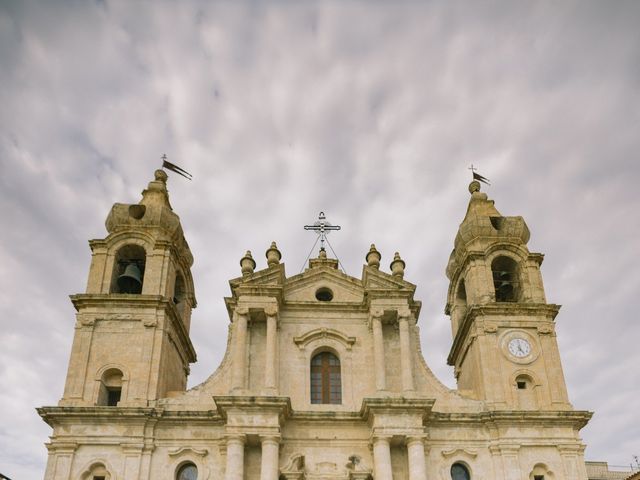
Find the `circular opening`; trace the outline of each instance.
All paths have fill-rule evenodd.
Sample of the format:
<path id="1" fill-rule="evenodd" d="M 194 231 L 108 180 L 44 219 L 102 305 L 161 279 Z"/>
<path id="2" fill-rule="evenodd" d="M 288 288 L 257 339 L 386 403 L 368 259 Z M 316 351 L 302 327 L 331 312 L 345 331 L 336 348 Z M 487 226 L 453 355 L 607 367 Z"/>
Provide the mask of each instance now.
<path id="1" fill-rule="evenodd" d="M 315 295 L 317 300 L 327 302 L 332 300 L 333 298 L 333 294 L 331 290 L 329 288 L 325 287 L 321 287 L 316 291 L 316 295 Z"/>
<path id="2" fill-rule="evenodd" d="M 135 204 L 129 206 L 129 214 L 132 218 L 140 220 L 144 215 L 146 211 L 146 205 Z"/>

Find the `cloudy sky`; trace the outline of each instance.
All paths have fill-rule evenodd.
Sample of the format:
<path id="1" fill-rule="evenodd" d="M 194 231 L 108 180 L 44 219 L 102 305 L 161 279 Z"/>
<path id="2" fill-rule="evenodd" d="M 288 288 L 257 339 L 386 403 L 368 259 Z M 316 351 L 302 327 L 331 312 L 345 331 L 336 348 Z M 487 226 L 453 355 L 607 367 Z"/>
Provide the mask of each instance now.
<path id="1" fill-rule="evenodd" d="M 191 333 L 198 355 L 188 384 L 197 385 L 215 369 L 223 354 L 228 321 L 222 298 L 229 293 L 227 280 L 240 274 L 238 262 L 246 249 L 252 250 L 260 268 L 266 265 L 263 252 L 276 239 L 289 275 L 298 274 L 316 237 L 302 228 L 324 210 L 329 220 L 343 227 L 329 239 L 348 273 L 359 278 L 369 244 L 376 242 L 386 268 L 396 250 L 407 262 L 406 279 L 418 285 L 416 297 L 424 302 L 420 323 L 426 361 L 446 385 L 455 386 L 451 368 L 445 364 L 451 340 L 448 318 L 443 313 L 447 284 L 444 269 L 467 204 L 471 162 L 493 182 L 486 190 L 503 215 L 523 215 L 532 232 L 529 248 L 546 254 L 543 271 L 548 301 L 564 305 L 557 319 L 558 338 L 570 396 L 575 408 L 596 411 L 583 433 L 587 458 L 628 466 L 633 454 L 640 454 L 640 321 L 637 310 L 640 281 L 640 196 L 638 192 L 640 131 L 640 2 L 222 2 L 0 1 L 0 7 L 0 393 L 0 472 L 15 479 L 42 479 L 49 428 L 35 413 L 36 406 L 55 405 L 62 395 L 75 314 L 67 295 L 84 291 L 90 257 L 87 239 L 105 237 L 104 220 L 113 202 L 136 202 L 164 153 L 195 176 L 192 183 L 172 175 L 169 182 L 173 207 L 180 216 L 195 258 L 194 272 L 198 302 Z"/>

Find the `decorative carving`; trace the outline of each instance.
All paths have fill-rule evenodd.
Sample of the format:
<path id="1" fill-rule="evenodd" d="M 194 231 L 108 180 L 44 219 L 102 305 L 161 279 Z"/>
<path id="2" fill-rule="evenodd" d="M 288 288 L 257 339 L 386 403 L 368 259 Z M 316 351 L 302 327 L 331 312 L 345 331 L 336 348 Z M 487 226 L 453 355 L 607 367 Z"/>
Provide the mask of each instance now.
<path id="1" fill-rule="evenodd" d="M 494 334 L 497 332 L 498 328 L 497 324 L 494 322 L 484 322 L 484 333 L 490 334 Z"/>
<path id="2" fill-rule="evenodd" d="M 290 458 L 287 464 L 280 470 L 281 476 L 288 480 L 301 480 L 305 478 L 305 459 L 304 455 L 298 454 L 293 454 Z"/>
<path id="3" fill-rule="evenodd" d="M 464 449 L 460 448 L 456 448 L 456 449 L 447 450 L 443 450 L 441 453 L 444 458 L 453 457 L 451 456 L 458 455 L 465 455 L 472 458 L 476 458 L 477 456 L 477 451 L 473 450 Z"/>
<path id="4" fill-rule="evenodd" d="M 143 320 L 143 325 L 146 327 L 153 327 L 157 326 L 157 320 L 154 318 L 147 318 Z"/>
<path id="5" fill-rule="evenodd" d="M 554 333 L 554 331 L 552 327 L 548 325 L 542 325 L 537 328 L 539 334 L 544 335 L 550 335 Z"/>
<path id="6" fill-rule="evenodd" d="M 175 449 L 168 452 L 169 456 L 176 456 L 181 455 L 186 453 L 190 453 L 199 456 L 204 457 L 208 455 L 209 451 L 207 448 L 200 449 L 196 449 L 191 447 L 180 447 Z"/>
<path id="7" fill-rule="evenodd" d="M 244 306 L 239 306 L 235 309 L 235 313 L 238 315 L 248 315 L 249 311 L 248 307 Z"/>
<path id="8" fill-rule="evenodd" d="M 276 305 L 270 304 L 271 305 L 267 305 L 264 309 L 264 312 L 266 316 L 273 317 L 277 315 L 278 311 L 278 309 Z"/>
<path id="9" fill-rule="evenodd" d="M 303 351 L 306 345 L 315 340 L 322 338 L 330 338 L 336 340 L 344 345 L 347 350 L 351 350 L 352 346 L 356 341 L 355 337 L 348 336 L 336 330 L 328 328 L 317 328 L 293 339 L 297 346 Z"/>
<path id="10" fill-rule="evenodd" d="M 97 320 L 103 320 L 92 317 L 80 317 L 79 320 L 80 324 L 84 326 L 93 326 Z"/>

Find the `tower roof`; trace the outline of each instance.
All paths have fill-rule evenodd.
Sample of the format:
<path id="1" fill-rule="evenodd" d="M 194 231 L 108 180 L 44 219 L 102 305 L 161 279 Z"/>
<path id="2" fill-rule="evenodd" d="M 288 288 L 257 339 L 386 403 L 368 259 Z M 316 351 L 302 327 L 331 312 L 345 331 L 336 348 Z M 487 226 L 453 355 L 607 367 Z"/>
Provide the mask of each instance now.
<path id="1" fill-rule="evenodd" d="M 495 206 L 494 201 L 489 199 L 486 193 L 480 191 L 480 183 L 474 179 L 469 186 L 471 196 L 465 216 L 459 227 L 454 243 L 454 248 L 450 257 L 446 272 L 448 278 L 452 279 L 455 271 L 462 265 L 464 257 L 470 253 L 486 253 L 487 249 L 497 243 L 510 243 L 516 245 L 526 245 L 530 237 L 530 232 L 522 216 L 502 216 Z"/>

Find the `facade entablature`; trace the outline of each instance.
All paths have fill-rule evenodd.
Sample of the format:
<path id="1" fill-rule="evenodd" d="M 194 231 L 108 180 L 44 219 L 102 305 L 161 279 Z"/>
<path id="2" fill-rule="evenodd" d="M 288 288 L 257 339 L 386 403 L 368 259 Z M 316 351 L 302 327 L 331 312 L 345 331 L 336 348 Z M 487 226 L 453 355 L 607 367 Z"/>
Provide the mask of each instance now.
<path id="1" fill-rule="evenodd" d="M 417 301 L 408 301 L 404 299 L 381 298 L 370 301 L 370 305 L 368 322 L 370 329 L 373 318 L 379 318 L 383 324 L 397 324 L 400 317 L 410 317 L 413 321 L 417 322 L 420 312 L 421 306 L 421 302 Z"/>

